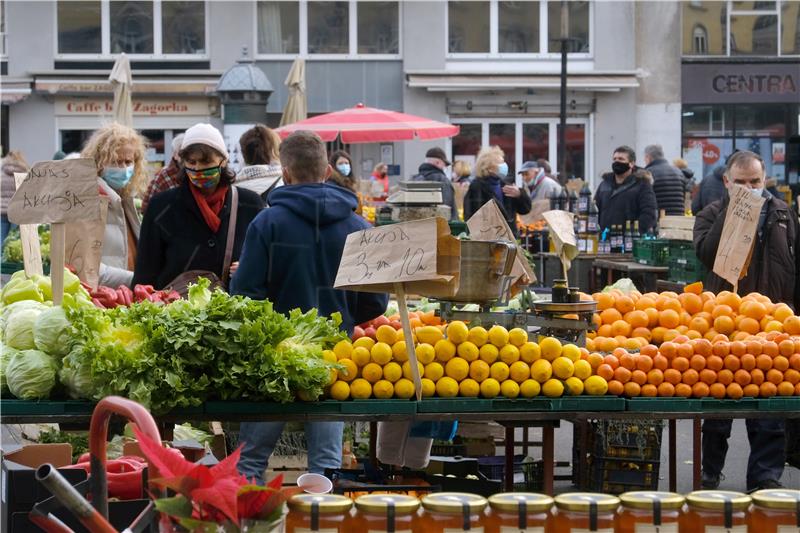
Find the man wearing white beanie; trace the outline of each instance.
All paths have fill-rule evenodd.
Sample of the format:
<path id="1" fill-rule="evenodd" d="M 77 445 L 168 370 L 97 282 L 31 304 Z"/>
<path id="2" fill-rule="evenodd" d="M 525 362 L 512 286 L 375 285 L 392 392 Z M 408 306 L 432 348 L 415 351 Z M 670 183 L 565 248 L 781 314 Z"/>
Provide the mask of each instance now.
<path id="1" fill-rule="evenodd" d="M 170 160 L 166 166 L 162 167 L 150 183 L 142 201 L 142 213 L 144 213 L 150 201 L 154 195 L 178 186 L 179 184 L 178 176 L 181 165 L 181 161 L 179 155 L 184 137 L 183 133 L 174 136 L 171 144 L 172 148 L 172 152 Z"/>

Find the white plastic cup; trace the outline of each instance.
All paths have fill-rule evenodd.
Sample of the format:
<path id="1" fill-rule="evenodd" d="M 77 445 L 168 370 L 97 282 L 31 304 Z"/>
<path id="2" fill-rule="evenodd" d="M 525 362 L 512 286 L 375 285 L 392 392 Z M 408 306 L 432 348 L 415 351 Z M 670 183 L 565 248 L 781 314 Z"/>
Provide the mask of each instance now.
<path id="1" fill-rule="evenodd" d="M 306 493 L 315 494 L 324 494 L 332 492 L 333 486 L 332 481 L 326 477 L 322 475 L 314 473 L 305 473 L 298 477 L 297 482 L 297 486 L 304 490 Z"/>

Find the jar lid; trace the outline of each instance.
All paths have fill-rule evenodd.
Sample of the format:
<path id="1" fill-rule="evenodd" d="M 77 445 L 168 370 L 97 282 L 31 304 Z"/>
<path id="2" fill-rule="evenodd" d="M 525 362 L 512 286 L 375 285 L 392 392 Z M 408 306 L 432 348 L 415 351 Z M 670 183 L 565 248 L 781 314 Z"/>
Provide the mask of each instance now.
<path id="1" fill-rule="evenodd" d="M 521 492 L 519 493 L 501 493 L 491 496 L 488 500 L 491 507 L 496 510 L 508 512 L 518 512 L 520 509 L 520 504 L 524 503 L 527 512 L 545 512 L 551 510 L 553 503 L 553 498 L 546 495 L 535 493 L 527 493 Z"/>
<path id="2" fill-rule="evenodd" d="M 427 495 L 422 498 L 422 506 L 427 510 L 452 513 L 460 513 L 464 511 L 465 507 L 471 512 L 482 512 L 488 504 L 486 499 L 478 495 L 466 493 L 450 492 L 443 492 Z"/>
<path id="3" fill-rule="evenodd" d="M 623 506 L 629 507 L 635 509 L 652 510 L 654 506 L 655 502 L 659 502 L 661 508 L 671 510 L 680 509 L 684 503 L 684 497 L 676 493 L 669 492 L 649 491 L 633 491 L 621 494 L 619 498 Z"/>
<path id="4" fill-rule="evenodd" d="M 733 491 L 713 490 L 702 490 L 689 493 L 686 497 L 686 501 L 689 505 L 697 508 L 721 511 L 725 510 L 726 503 L 730 503 L 732 510 L 739 511 L 747 510 L 751 502 L 751 498 L 743 493 Z"/>
<path id="5" fill-rule="evenodd" d="M 289 509 L 307 513 L 311 513 L 313 508 L 316 506 L 320 513 L 344 513 L 350 510 L 352 506 L 352 500 L 344 496 L 332 494 L 299 494 L 292 497 L 288 503 Z"/>
<path id="6" fill-rule="evenodd" d="M 555 504 L 557 508 L 571 511 L 590 512 L 594 503 L 598 511 L 615 511 L 619 505 L 620 501 L 617 497 L 599 493 L 577 492 L 575 493 L 567 493 L 559 495 L 555 497 Z"/>
<path id="7" fill-rule="evenodd" d="M 420 504 L 418 499 L 414 497 L 402 494 L 369 494 L 358 497 L 355 501 L 355 505 L 358 510 L 368 512 L 379 513 L 383 514 L 392 506 L 397 514 L 408 514 L 417 511 Z"/>
<path id="8" fill-rule="evenodd" d="M 752 493 L 751 497 L 755 505 L 766 508 L 795 511 L 800 509 L 800 490 L 778 489 L 764 489 Z"/>

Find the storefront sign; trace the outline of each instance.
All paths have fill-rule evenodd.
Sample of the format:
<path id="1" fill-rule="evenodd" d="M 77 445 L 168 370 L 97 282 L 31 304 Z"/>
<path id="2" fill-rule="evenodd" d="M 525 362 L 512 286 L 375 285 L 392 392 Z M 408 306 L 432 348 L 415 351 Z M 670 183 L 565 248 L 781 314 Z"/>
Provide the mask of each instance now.
<path id="1" fill-rule="evenodd" d="M 132 103 L 134 116 L 168 116 L 209 115 L 208 98 L 191 98 L 157 99 L 133 98 Z M 57 98 L 55 103 L 56 115 L 63 116 L 102 115 L 109 115 L 113 113 L 113 99 L 82 98 L 75 97 L 73 98 Z"/>
<path id="2" fill-rule="evenodd" d="M 684 104 L 727 103 L 792 103 L 800 100 L 800 63 L 772 63 L 750 64 L 746 63 L 702 64 L 682 64 L 682 100 Z"/>

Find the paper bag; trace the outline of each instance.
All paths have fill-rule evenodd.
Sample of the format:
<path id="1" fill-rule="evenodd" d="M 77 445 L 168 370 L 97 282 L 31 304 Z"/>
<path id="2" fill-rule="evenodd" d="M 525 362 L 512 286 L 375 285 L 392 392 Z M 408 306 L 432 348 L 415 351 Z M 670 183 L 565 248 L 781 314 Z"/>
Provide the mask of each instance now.
<path id="1" fill-rule="evenodd" d="M 735 184 L 730 192 L 730 199 L 713 268 L 713 272 L 721 277 L 736 287 L 739 280 L 745 276 L 755 242 L 755 237 L 761 209 L 765 201 L 763 197 L 756 197 L 746 188 Z"/>
<path id="2" fill-rule="evenodd" d="M 569 212 L 557 210 L 553 210 L 543 213 L 543 217 L 548 224 L 550 231 L 550 236 L 554 241 L 556 253 L 559 257 L 564 267 L 565 273 L 571 266 L 571 261 L 577 256 L 579 252 L 574 231 L 574 215 Z"/>
<path id="3" fill-rule="evenodd" d="M 526 226 L 538 222 L 543 219 L 543 213 L 550 209 L 550 199 L 539 199 L 537 200 L 533 200 L 531 209 L 529 213 L 524 215 L 519 215 L 521 220 Z"/>
<path id="4" fill-rule="evenodd" d="M 460 260 L 460 241 L 451 235 L 447 221 L 441 216 L 362 230 L 348 235 L 334 285 L 338 289 L 372 292 L 393 292 L 397 283 L 404 283 L 408 293 L 419 294 L 429 297 L 446 298 L 454 296 L 457 289 Z"/>
<path id="5" fill-rule="evenodd" d="M 100 220 L 77 221 L 66 224 L 66 263 L 74 268 L 79 278 L 94 288 L 99 285 L 99 274 L 109 201 L 105 198 L 101 198 L 100 207 Z"/>

